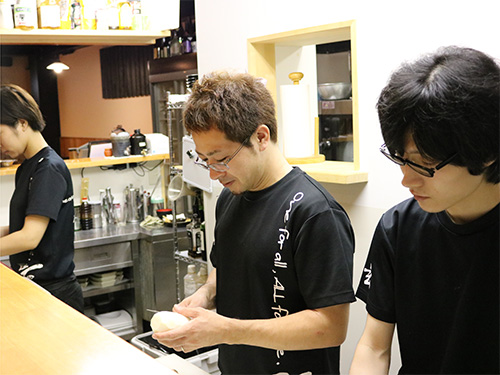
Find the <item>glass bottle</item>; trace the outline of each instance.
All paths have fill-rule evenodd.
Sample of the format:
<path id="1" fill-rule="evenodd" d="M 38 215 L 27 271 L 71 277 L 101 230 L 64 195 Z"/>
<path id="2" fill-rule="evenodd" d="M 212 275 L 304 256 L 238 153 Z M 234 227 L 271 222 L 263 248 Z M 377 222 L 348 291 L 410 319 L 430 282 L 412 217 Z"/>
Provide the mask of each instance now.
<path id="1" fill-rule="evenodd" d="M 180 55 L 182 54 L 182 50 L 181 48 L 182 44 L 180 43 L 179 42 L 179 38 L 177 30 L 172 30 L 171 38 L 170 51 L 170 56 L 175 56 Z"/>
<path id="2" fill-rule="evenodd" d="M 82 230 L 88 230 L 93 228 L 93 218 L 92 209 L 87 197 L 83 197 L 81 201 L 80 210 L 80 225 Z"/>

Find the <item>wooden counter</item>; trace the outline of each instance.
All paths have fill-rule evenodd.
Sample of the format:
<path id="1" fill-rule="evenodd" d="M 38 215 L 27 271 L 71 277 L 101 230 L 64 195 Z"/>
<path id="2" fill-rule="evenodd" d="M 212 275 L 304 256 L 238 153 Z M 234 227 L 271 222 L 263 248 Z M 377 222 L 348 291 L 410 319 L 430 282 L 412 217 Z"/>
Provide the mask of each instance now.
<path id="1" fill-rule="evenodd" d="M 37 285 L 20 276 L 0 263 L 0 374 L 11 375 L 59 375 L 70 375 L 127 374 L 134 375 L 143 374 L 154 375 L 158 374 L 173 375 L 177 374 L 133 346 L 86 317 L 51 295 Z"/>
<path id="2" fill-rule="evenodd" d="M 122 157 L 114 157 L 92 158 L 66 159 L 65 161 L 69 169 L 73 169 L 93 167 L 109 166 L 114 165 L 152 161 L 169 160 L 169 154 L 152 154 L 150 155 L 142 156 L 142 155 Z M 7 175 L 11 175 L 15 174 L 17 169 L 20 164 L 16 164 L 12 166 L 0 168 L 0 176 Z"/>

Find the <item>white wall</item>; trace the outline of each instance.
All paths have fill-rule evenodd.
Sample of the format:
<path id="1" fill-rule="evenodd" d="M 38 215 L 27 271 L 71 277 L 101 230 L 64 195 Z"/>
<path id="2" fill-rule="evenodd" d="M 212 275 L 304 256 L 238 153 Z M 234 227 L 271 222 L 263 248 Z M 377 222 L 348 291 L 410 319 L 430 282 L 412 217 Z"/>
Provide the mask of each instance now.
<path id="1" fill-rule="evenodd" d="M 147 191 L 152 192 L 157 180 L 160 175 L 161 166 L 149 171 L 140 168 L 120 170 L 102 170 L 98 167 L 70 170 L 72 178 L 74 193 L 75 205 L 80 205 L 80 190 L 82 177 L 89 177 L 89 197 L 91 201 L 99 201 L 99 189 L 104 189 L 110 187 L 115 199 L 121 203 L 124 202 L 123 194 L 124 188 L 130 184 L 137 188 L 143 187 Z M 0 176 L 0 226 L 7 226 L 9 223 L 9 208 L 10 200 L 14 191 L 15 179 L 14 175 Z M 154 197 L 162 197 L 161 178 L 154 193 Z M 160 161 L 151 161 L 146 163 L 146 167 L 150 169 L 154 168 Z"/>
<path id="2" fill-rule="evenodd" d="M 268 0 L 236 1 L 232 0 L 196 0 L 197 35 L 198 41 L 198 64 L 200 76 L 212 70 L 227 68 L 247 71 L 247 39 L 285 31 L 355 19 L 357 30 L 359 98 L 360 153 L 362 169 L 369 172 L 369 183 L 345 186 L 326 184 L 327 188 L 348 211 L 354 226 L 357 244 L 355 258 L 354 281 L 357 285 L 374 228 L 381 214 L 387 209 L 410 195 L 400 184 L 401 176 L 399 169 L 386 160 L 378 151 L 382 140 L 375 108 L 378 95 L 392 71 L 404 60 L 411 60 L 440 46 L 453 44 L 475 48 L 500 58 L 500 24 L 497 19 L 500 12 L 500 2 L 493 0 L 481 0 L 473 2 L 449 0 L 433 1 L 423 0 L 416 2 L 403 1 Z M 351 307 L 351 320 L 348 337 L 342 349 L 341 373 L 347 373 L 354 349 L 364 326 L 365 317 L 364 306 L 360 301 Z M 400 363 L 398 354 L 394 354 L 392 373 L 396 373 Z"/>

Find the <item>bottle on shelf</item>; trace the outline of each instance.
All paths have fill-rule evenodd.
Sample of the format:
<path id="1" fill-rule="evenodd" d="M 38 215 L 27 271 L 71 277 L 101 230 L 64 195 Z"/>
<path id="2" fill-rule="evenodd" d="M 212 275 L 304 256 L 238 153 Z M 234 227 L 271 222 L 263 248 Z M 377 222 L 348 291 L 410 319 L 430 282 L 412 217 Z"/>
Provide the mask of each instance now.
<path id="1" fill-rule="evenodd" d="M 76 0 L 73 0 L 72 4 L 71 5 L 71 29 L 77 30 L 81 30 L 82 28 L 82 7 L 80 1 Z"/>
<path id="2" fill-rule="evenodd" d="M 196 267 L 194 264 L 190 264 L 187 268 L 187 273 L 184 277 L 184 298 L 188 297 L 196 292 L 197 288 L 197 284 L 196 279 L 197 278 L 196 271 Z"/>
<path id="3" fill-rule="evenodd" d="M 83 197 L 81 200 L 80 211 L 80 226 L 82 230 L 88 230 L 93 228 L 93 218 L 92 209 L 87 197 Z"/>
<path id="4" fill-rule="evenodd" d="M 82 8 L 82 30 L 97 30 L 97 12 L 100 7 L 100 1 L 80 0 Z"/>
<path id="5" fill-rule="evenodd" d="M 109 30 L 118 30 L 120 25 L 120 13 L 117 1 L 112 0 L 114 1 L 112 1 L 108 3 L 107 12 L 107 16 L 108 26 Z"/>
<path id="6" fill-rule="evenodd" d="M 61 25 L 61 11 L 59 3 L 57 0 L 44 0 L 39 3 L 38 11 L 39 23 L 40 28 L 45 29 L 59 29 Z"/>
<path id="7" fill-rule="evenodd" d="M 197 275 L 196 282 L 196 289 L 198 289 L 206 283 L 208 275 L 207 274 L 207 268 L 204 266 L 200 266 L 200 269 Z"/>
<path id="8" fill-rule="evenodd" d="M 178 32 L 178 30 L 172 30 L 171 33 L 170 55 L 170 56 L 174 56 L 181 55 L 182 53 L 182 41 L 179 37 Z"/>
<path id="9" fill-rule="evenodd" d="M 143 30 L 143 18 L 142 14 L 141 1 L 139 0 L 132 0 L 130 1 L 132 8 L 132 29 L 135 30 Z"/>
<path id="10" fill-rule="evenodd" d="M 171 39 L 170 37 L 166 37 L 162 39 L 163 41 L 163 45 L 161 54 L 162 58 L 166 58 L 170 57 L 171 53 L 170 52 Z"/>
<path id="11" fill-rule="evenodd" d="M 71 0 L 59 0 L 60 14 L 60 28 L 66 30 L 71 29 Z"/>
<path id="12" fill-rule="evenodd" d="M 187 228 L 187 234 L 190 241 L 190 246 L 188 250 L 188 255 L 194 258 L 202 257 L 202 244 L 201 229 L 201 225 L 200 220 L 198 214 L 194 213 L 192 221 Z"/>
<path id="13" fill-rule="evenodd" d="M 119 3 L 118 8 L 119 6 L 119 29 L 122 30 L 130 30 L 132 29 L 133 17 L 133 11 L 131 3 L 129 1 L 126 1 Z"/>
<path id="14" fill-rule="evenodd" d="M 37 5 L 36 0 L 16 0 L 14 7 L 14 23 L 15 27 L 24 30 L 30 30 L 38 28 L 37 13 Z"/>
<path id="15" fill-rule="evenodd" d="M 133 134 L 132 134 L 130 138 L 131 152 L 132 155 L 142 155 L 144 151 L 145 153 L 147 150 L 147 146 L 146 139 L 145 135 L 140 132 L 140 129 L 135 129 Z"/>

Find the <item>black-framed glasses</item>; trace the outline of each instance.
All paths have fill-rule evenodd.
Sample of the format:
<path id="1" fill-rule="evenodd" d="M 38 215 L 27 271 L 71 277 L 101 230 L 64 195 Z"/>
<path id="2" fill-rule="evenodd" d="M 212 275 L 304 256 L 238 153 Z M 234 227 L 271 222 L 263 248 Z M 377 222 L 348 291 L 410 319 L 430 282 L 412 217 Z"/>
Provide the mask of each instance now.
<path id="1" fill-rule="evenodd" d="M 224 162 L 215 163 L 209 164 L 205 161 L 197 157 L 195 161 L 194 162 L 195 164 L 208 170 L 211 169 L 217 172 L 225 172 L 230 169 L 229 168 L 228 163 L 236 157 L 236 156 L 247 142 L 249 141 L 250 137 L 249 136 L 248 138 L 244 140 L 238 148 L 230 157 L 226 158 Z"/>
<path id="2" fill-rule="evenodd" d="M 436 167 L 432 168 L 425 167 L 402 157 L 397 155 L 391 154 L 386 145 L 384 143 L 380 148 L 380 152 L 386 156 L 390 160 L 400 166 L 408 165 L 412 169 L 418 173 L 426 177 L 433 177 L 436 171 L 442 168 L 448 164 L 456 157 L 456 153 L 452 155 L 448 158 L 438 164 Z"/>

